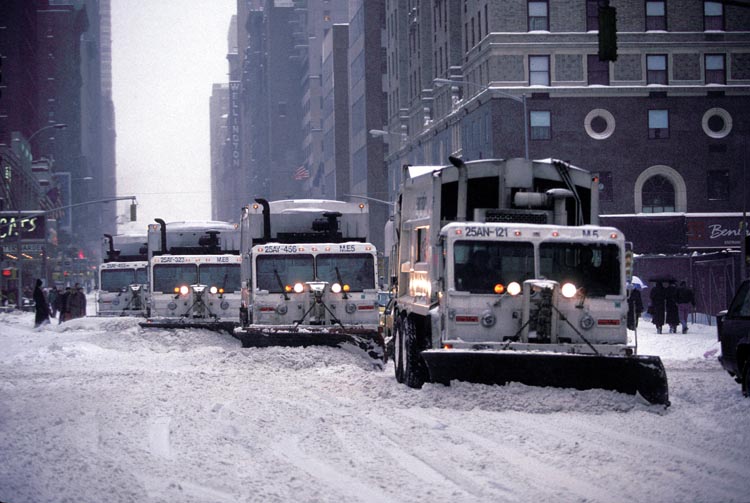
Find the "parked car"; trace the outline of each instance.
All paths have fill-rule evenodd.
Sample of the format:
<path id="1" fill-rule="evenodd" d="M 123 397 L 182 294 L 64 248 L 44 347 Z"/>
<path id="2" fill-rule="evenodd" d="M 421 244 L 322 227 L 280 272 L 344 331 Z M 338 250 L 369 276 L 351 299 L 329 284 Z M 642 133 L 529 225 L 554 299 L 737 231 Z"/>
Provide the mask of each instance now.
<path id="1" fill-rule="evenodd" d="M 750 396 L 750 280 L 745 280 L 738 289 L 727 310 L 717 313 L 717 327 L 718 339 L 721 345 L 721 353 L 719 360 L 723 368 L 742 385 L 743 396 Z"/>

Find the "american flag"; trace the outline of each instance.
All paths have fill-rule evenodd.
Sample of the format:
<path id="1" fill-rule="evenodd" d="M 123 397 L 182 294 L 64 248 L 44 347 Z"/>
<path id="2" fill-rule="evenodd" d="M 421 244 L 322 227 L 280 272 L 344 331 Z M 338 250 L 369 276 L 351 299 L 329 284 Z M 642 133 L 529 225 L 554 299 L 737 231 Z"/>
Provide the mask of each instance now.
<path id="1" fill-rule="evenodd" d="M 306 179 L 310 177 L 310 171 L 303 165 L 301 165 L 301 166 L 297 168 L 294 175 L 294 179 L 297 180 L 302 180 Z"/>

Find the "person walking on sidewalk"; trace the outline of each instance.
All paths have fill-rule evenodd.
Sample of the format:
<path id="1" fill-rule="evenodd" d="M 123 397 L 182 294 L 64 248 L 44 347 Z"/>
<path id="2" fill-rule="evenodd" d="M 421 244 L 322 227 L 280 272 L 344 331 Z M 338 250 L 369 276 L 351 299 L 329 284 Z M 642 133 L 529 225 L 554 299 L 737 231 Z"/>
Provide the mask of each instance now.
<path id="1" fill-rule="evenodd" d="M 687 285 L 686 281 L 681 281 L 677 290 L 677 300 L 679 312 L 679 318 L 682 325 L 682 333 L 685 334 L 688 330 L 688 319 L 689 315 L 695 308 L 695 298 L 693 290 Z"/>

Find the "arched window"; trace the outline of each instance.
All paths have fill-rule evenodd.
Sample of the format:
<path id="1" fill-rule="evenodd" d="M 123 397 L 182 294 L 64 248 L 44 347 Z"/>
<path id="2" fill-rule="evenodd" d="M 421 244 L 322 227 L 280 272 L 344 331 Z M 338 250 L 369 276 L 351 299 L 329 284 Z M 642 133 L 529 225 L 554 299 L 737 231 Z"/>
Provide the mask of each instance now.
<path id="1" fill-rule="evenodd" d="M 649 178 L 643 183 L 642 190 L 642 212 L 647 213 L 675 212 L 675 189 L 673 184 L 667 177 L 660 175 L 656 175 Z"/>

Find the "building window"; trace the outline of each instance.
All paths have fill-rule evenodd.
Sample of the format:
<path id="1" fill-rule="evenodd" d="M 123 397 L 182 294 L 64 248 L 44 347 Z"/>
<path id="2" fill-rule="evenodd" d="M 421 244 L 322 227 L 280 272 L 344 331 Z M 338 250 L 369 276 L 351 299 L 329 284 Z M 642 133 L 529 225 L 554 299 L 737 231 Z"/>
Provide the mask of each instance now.
<path id="1" fill-rule="evenodd" d="M 726 110 L 716 107 L 718 108 L 712 108 L 705 112 L 702 119 L 702 128 L 705 134 L 712 138 L 720 139 L 726 137 L 732 131 L 733 121 L 731 116 Z"/>
<path id="2" fill-rule="evenodd" d="M 669 118 L 667 110 L 649 110 L 648 113 L 649 139 L 661 139 L 669 137 Z"/>
<path id="3" fill-rule="evenodd" d="M 549 56 L 529 56 L 529 81 L 530 85 L 536 85 L 549 86 L 550 80 L 550 74 L 549 67 L 550 63 Z"/>
<path id="4" fill-rule="evenodd" d="M 647 55 L 647 84 L 661 84 L 665 85 L 668 83 L 667 74 L 667 55 Z"/>
<path id="5" fill-rule="evenodd" d="M 707 180 L 708 200 L 728 200 L 730 187 L 729 182 L 729 170 L 710 170 L 707 174 Z"/>
<path id="6" fill-rule="evenodd" d="M 705 54 L 705 84 L 726 84 L 725 61 L 725 56 L 722 54 Z"/>
<path id="7" fill-rule="evenodd" d="M 713 30 L 717 30 L 721 31 L 724 30 L 724 20 L 723 3 L 716 1 L 704 1 L 704 30 L 708 31 Z"/>
<path id="8" fill-rule="evenodd" d="M 587 31 L 598 31 L 599 27 L 598 15 L 599 7 L 599 0 L 587 0 L 586 3 L 587 27 Z"/>
<path id="9" fill-rule="evenodd" d="M 528 0 L 528 31 L 549 31 L 548 2 L 546 1 Z"/>
<path id="10" fill-rule="evenodd" d="M 531 111 L 530 116 L 531 140 L 549 140 L 551 137 L 551 126 L 550 111 Z"/>
<path id="11" fill-rule="evenodd" d="M 587 58 L 588 85 L 609 85 L 609 61 L 601 61 L 597 55 L 588 55 Z"/>
<path id="12" fill-rule="evenodd" d="M 642 189 L 642 213 L 650 213 L 675 212 L 675 191 L 674 187 L 669 179 L 661 175 L 655 175 L 644 182 Z"/>
<path id="13" fill-rule="evenodd" d="M 613 133 L 615 129 L 615 119 L 611 112 L 604 109 L 594 109 L 587 114 L 584 120 L 584 127 L 587 134 L 592 138 L 598 140 L 603 140 L 609 138 Z"/>
<path id="14" fill-rule="evenodd" d="M 646 1 L 646 31 L 655 30 L 667 30 L 666 19 L 666 14 L 665 1 Z"/>

